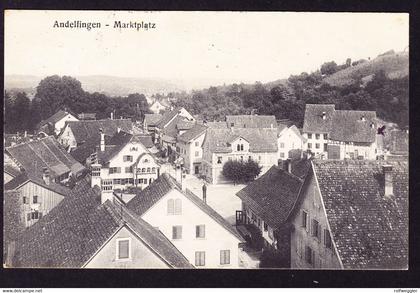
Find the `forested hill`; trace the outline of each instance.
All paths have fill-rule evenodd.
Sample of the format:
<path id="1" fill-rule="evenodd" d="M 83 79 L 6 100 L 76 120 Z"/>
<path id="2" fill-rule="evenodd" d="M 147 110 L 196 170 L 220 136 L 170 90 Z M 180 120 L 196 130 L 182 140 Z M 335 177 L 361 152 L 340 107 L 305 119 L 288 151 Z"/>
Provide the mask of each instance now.
<path id="1" fill-rule="evenodd" d="M 279 119 L 290 119 L 300 127 L 303 122 L 305 103 L 330 103 L 336 105 L 336 109 L 361 110 L 375 110 L 379 118 L 389 122 L 397 123 L 401 127 L 408 126 L 409 87 L 408 66 L 408 53 L 396 53 L 389 51 L 371 60 L 358 60 L 352 62 L 350 58 L 346 60 L 346 64 L 338 65 L 334 62 L 327 62 L 321 65 L 319 70 L 308 74 L 304 72 L 299 75 L 292 75 L 286 80 L 280 80 L 264 84 L 258 82 L 254 84 L 234 84 L 216 87 L 212 87 L 190 93 L 170 93 L 169 96 L 177 106 L 183 106 L 194 114 L 206 120 L 223 120 L 226 115 L 257 113 L 259 114 L 274 115 Z"/>

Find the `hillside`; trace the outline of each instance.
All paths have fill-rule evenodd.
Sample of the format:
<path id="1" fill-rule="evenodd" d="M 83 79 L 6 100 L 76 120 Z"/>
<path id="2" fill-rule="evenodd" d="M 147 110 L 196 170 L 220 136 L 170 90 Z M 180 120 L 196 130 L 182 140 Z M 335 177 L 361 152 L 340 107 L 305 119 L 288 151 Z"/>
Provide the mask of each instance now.
<path id="1" fill-rule="evenodd" d="M 88 76 L 75 76 L 82 84 L 82 88 L 89 93 L 98 92 L 106 94 L 110 96 L 126 96 L 133 93 L 142 93 L 148 96 L 158 92 L 159 93 L 167 93 L 173 91 L 180 91 L 184 89 L 166 80 L 160 79 L 128 78 L 100 75 L 92 75 Z M 36 92 L 36 88 L 43 77 L 28 75 L 5 75 L 5 89 L 11 91 L 19 91 L 17 90 L 25 91 L 30 97 Z"/>
<path id="2" fill-rule="evenodd" d="M 377 72 L 381 70 L 384 70 L 388 78 L 393 79 L 407 76 L 409 72 L 409 59 L 408 52 L 402 52 L 394 54 L 379 56 L 372 60 L 344 69 L 324 78 L 324 82 L 325 82 L 332 86 L 343 86 L 351 84 L 357 80 L 365 78 L 366 81 Z"/>

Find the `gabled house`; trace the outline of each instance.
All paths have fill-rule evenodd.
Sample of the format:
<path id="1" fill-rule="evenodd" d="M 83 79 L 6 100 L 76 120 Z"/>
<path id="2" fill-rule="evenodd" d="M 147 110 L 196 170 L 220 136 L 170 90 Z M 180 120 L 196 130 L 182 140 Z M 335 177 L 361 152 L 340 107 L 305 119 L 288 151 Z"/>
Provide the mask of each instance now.
<path id="1" fill-rule="evenodd" d="M 239 245 L 244 241 L 233 226 L 229 223 L 201 199 L 181 186 L 168 173 L 163 173 L 158 179 L 128 202 L 127 208 L 137 214 L 137 217 L 144 220 L 163 233 L 184 256 L 197 268 L 239 268 Z"/>
<path id="2" fill-rule="evenodd" d="M 162 114 L 146 114 L 144 115 L 143 126 L 143 130 L 146 132 L 154 134 L 156 125 L 162 118 Z"/>
<path id="3" fill-rule="evenodd" d="M 148 150 L 142 142 L 142 136 L 132 134 L 120 131 L 107 141 L 105 140 L 105 136 L 102 132 L 100 143 L 95 154 L 95 163 L 91 165 L 91 173 L 92 177 L 91 184 L 93 188 L 96 185 L 102 189 L 102 193 L 107 194 L 108 198 L 113 198 L 113 192 L 117 189 L 123 191 L 130 187 L 139 187 L 144 188 L 150 184 L 159 177 L 160 167 L 153 156 Z"/>
<path id="4" fill-rule="evenodd" d="M 272 174 L 270 179 L 268 173 L 255 181 L 238 193 L 243 201 L 245 209 L 250 208 L 259 227 L 258 219 L 261 218 L 262 225 L 271 221 L 277 222 L 279 227 L 274 234 L 278 251 L 288 258 L 292 269 L 406 269 L 408 265 L 408 163 L 403 161 L 396 162 L 357 160 L 310 160 L 310 168 L 300 168 L 294 171 L 293 166 L 289 176 Z M 300 188 L 291 188 L 290 182 L 295 175 L 301 179 Z M 253 219 L 251 213 L 251 222 L 256 223 Z"/>
<path id="5" fill-rule="evenodd" d="M 177 152 L 183 159 L 185 169 L 187 173 L 192 174 L 200 174 L 201 162 L 203 153 L 203 149 L 202 149 L 207 127 L 201 124 L 194 124 L 194 126 L 188 130 L 184 132 L 177 137 L 176 148 Z"/>
<path id="6" fill-rule="evenodd" d="M 196 122 L 187 120 L 181 116 L 177 116 L 165 127 L 161 133 L 160 144 L 164 150 L 166 150 L 168 155 L 172 154 L 175 150 L 178 136 L 181 135 L 190 129 L 193 128 Z"/>
<path id="7" fill-rule="evenodd" d="M 37 127 L 37 132 L 39 133 L 41 132 L 46 134 L 47 135 L 58 135 L 61 131 L 62 129 L 68 121 L 78 121 L 78 120 L 74 115 L 67 111 L 60 110 L 47 119 L 40 122 Z"/>
<path id="8" fill-rule="evenodd" d="M 201 167 L 201 173 L 212 185 L 228 181 L 222 174 L 223 166 L 227 161 L 234 160 L 239 160 L 243 161 L 252 160 L 257 162 L 262 168 L 261 174 L 265 173 L 272 165 L 277 164 L 278 157 L 277 134 L 277 128 L 272 129 L 244 128 L 227 128 L 223 129 L 217 128 L 209 128 L 204 139 L 203 146 L 203 157 Z"/>
<path id="9" fill-rule="evenodd" d="M 284 160 L 290 158 L 302 157 L 302 152 L 306 151 L 306 143 L 307 139 L 301 135 L 300 130 L 294 125 L 288 127 L 285 125 L 278 125 L 278 158 Z"/>
<path id="10" fill-rule="evenodd" d="M 145 221 L 135 216 L 130 210 L 109 200 L 101 204 L 100 193 L 98 189 L 90 189 L 90 182 L 86 181 L 75 187 L 74 191 L 47 215 L 40 220 L 36 224 L 24 231 L 9 250 L 9 260 L 8 267 L 23 268 L 194 268 L 179 251 L 165 236 Z"/>
<path id="11" fill-rule="evenodd" d="M 307 147 L 317 158 L 340 159 L 376 159 L 377 153 L 377 149 L 376 136 L 377 132 L 376 111 L 336 110 L 334 105 L 318 104 L 306 104 L 303 131 L 303 135 L 307 140 Z"/>
<path id="12" fill-rule="evenodd" d="M 166 103 L 162 101 L 162 102 L 158 100 L 155 100 L 149 108 L 152 112 L 156 114 L 161 114 L 159 113 L 163 112 L 169 108 L 169 105 Z"/>

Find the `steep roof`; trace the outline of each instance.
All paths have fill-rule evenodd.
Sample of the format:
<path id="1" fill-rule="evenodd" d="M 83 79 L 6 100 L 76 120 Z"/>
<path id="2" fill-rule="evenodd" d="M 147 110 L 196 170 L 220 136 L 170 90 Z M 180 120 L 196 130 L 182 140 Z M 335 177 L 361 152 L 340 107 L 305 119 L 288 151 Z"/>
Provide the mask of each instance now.
<path id="1" fill-rule="evenodd" d="M 298 198 L 301 189 L 303 185 L 303 181 L 310 167 L 309 160 L 301 160 L 292 163 L 292 174 L 276 166 L 272 166 L 266 173 L 259 178 L 249 184 L 243 189 L 236 193 L 238 197 L 272 228 L 277 229 L 286 221 L 294 206 Z"/>
<path id="2" fill-rule="evenodd" d="M 330 133 L 330 139 L 338 141 L 351 142 L 371 143 L 375 141 L 377 131 L 376 122 L 376 112 L 372 111 L 339 110 L 336 110 L 333 115 L 332 123 Z"/>
<path id="3" fill-rule="evenodd" d="M 205 140 L 203 144 L 204 151 L 210 153 L 227 153 L 231 152 L 231 147 L 228 143 L 237 137 L 241 137 L 248 141 L 250 145 L 250 152 L 277 152 L 277 129 L 240 128 L 224 129 L 217 129 L 209 128 L 207 131 Z"/>
<path id="4" fill-rule="evenodd" d="M 199 124 L 195 124 L 193 127 L 188 130 L 178 137 L 178 140 L 181 141 L 185 142 L 189 142 L 194 139 L 195 139 L 205 132 L 207 128 L 206 126 Z"/>
<path id="5" fill-rule="evenodd" d="M 4 172 L 8 173 L 9 174 L 14 177 L 16 177 L 21 174 L 21 171 L 13 166 L 9 164 L 4 164 Z"/>
<path id="6" fill-rule="evenodd" d="M 329 133 L 331 129 L 332 120 L 333 118 L 333 114 L 335 110 L 335 104 L 306 104 L 305 111 L 303 130 L 303 132 L 308 133 Z M 322 117 L 322 114 L 324 111 L 326 115 L 324 120 Z"/>
<path id="7" fill-rule="evenodd" d="M 271 115 L 227 115 L 226 118 L 226 122 L 228 127 L 243 128 L 273 128 L 277 127 L 277 122 L 275 116 Z M 232 125 L 233 122 L 233 127 Z"/>
<path id="8" fill-rule="evenodd" d="M 24 144 L 20 144 L 12 147 L 8 147 L 6 150 L 11 156 L 15 160 L 24 168 L 27 173 L 36 176 L 41 177 L 42 171 L 44 167 L 48 168 L 52 177 L 56 177 L 71 171 L 73 174 L 77 174 L 83 171 L 84 167 L 71 156 L 67 153 L 54 137 L 50 136 L 41 139 L 32 141 Z"/>
<path id="9" fill-rule="evenodd" d="M 331 229 L 333 239 L 337 247 L 338 253 L 345 268 L 376 269 L 407 268 L 408 262 L 408 162 L 396 162 L 372 161 L 361 160 L 353 161 L 347 160 L 343 161 L 333 160 L 328 161 L 314 160 L 313 164 L 314 172 L 318 181 L 327 216 Z M 383 164 L 392 165 L 393 189 L 394 196 L 391 200 L 384 197 L 384 175 L 382 169 Z"/>
<path id="10" fill-rule="evenodd" d="M 78 186 L 74 192 L 63 200 L 53 209 L 27 230 L 19 239 L 16 246 L 15 267 L 42 267 L 65 268 L 79 268 L 85 265 L 108 240 L 120 229 L 125 226 L 132 230 L 139 239 L 151 250 L 172 267 L 181 268 L 188 268 L 192 267 L 184 256 L 161 233 L 144 221 L 133 216 L 131 212 L 124 207 L 118 206 L 110 201 L 100 204 L 100 196 L 98 190 L 90 188 L 89 181 Z"/>
<path id="11" fill-rule="evenodd" d="M 290 125 L 292 126 L 288 127 L 285 125 L 280 126 L 279 124 L 278 131 L 279 129 L 278 134 L 280 138 L 285 132 L 286 134 L 286 130 L 289 130 L 296 134 L 303 142 L 306 142 L 308 140 L 304 137 L 303 137 L 300 131 L 295 125 Z"/>
<path id="12" fill-rule="evenodd" d="M 162 119 L 162 115 L 160 114 L 145 114 L 144 122 L 146 125 L 153 126 L 155 125 Z"/>
<path id="13" fill-rule="evenodd" d="M 231 233 L 241 241 L 243 241 L 243 239 L 233 226 L 228 223 L 228 222 L 209 206 L 202 201 L 199 197 L 190 192 L 186 191 L 187 192 L 182 191 L 180 184 L 172 177 L 168 173 L 163 173 L 159 178 L 154 181 L 150 185 L 140 192 L 128 202 L 127 207 L 129 209 L 141 216 L 146 212 L 168 193 L 172 190 L 176 189 L 180 192 L 193 203 L 225 229 Z"/>
<path id="14" fill-rule="evenodd" d="M 83 141 L 87 141 L 93 137 L 100 137 L 100 129 L 102 129 L 104 134 L 111 136 L 116 133 L 118 128 L 126 132 L 130 132 L 133 128 L 133 125 L 130 119 L 105 119 L 103 120 L 94 120 L 72 121 L 68 121 L 67 124 L 71 129 L 77 143 L 82 143 Z"/>
<path id="15" fill-rule="evenodd" d="M 37 176 L 29 173 L 24 172 L 22 173 L 5 184 L 4 187 L 5 190 L 14 190 L 29 181 L 34 183 L 47 189 L 55 192 L 64 196 L 68 195 L 69 194 L 71 190 L 70 188 L 58 183 L 56 183 L 52 180 L 51 179 L 49 184 L 46 184 L 42 178 L 41 175 Z"/>
<path id="16" fill-rule="evenodd" d="M 39 127 L 41 127 L 46 124 L 50 123 L 54 125 L 59 121 L 64 118 L 69 114 L 70 114 L 69 112 L 61 110 L 60 110 L 45 120 L 41 121 L 39 125 Z"/>
<path id="17" fill-rule="evenodd" d="M 166 125 L 168 123 L 175 117 L 179 114 L 180 108 L 177 108 L 171 111 L 168 111 L 163 114 L 161 120 L 157 122 L 156 126 L 161 129 L 163 129 Z"/>
<path id="18" fill-rule="evenodd" d="M 206 122 L 205 125 L 209 128 L 219 129 L 228 128 L 227 123 L 224 121 L 215 121 L 211 122 Z"/>

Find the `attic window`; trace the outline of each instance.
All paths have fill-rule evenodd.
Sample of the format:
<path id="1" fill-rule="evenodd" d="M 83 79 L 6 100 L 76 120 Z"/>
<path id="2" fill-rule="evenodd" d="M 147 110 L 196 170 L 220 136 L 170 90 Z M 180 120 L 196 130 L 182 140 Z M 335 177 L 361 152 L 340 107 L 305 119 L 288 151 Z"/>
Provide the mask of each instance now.
<path id="1" fill-rule="evenodd" d="M 117 252 L 116 259 L 119 260 L 127 260 L 131 258 L 130 248 L 131 244 L 131 239 L 129 238 L 125 238 L 123 239 L 117 239 Z"/>

